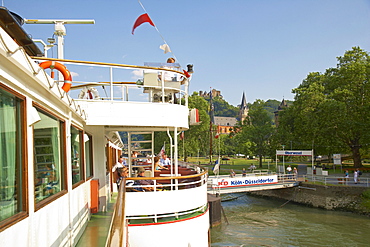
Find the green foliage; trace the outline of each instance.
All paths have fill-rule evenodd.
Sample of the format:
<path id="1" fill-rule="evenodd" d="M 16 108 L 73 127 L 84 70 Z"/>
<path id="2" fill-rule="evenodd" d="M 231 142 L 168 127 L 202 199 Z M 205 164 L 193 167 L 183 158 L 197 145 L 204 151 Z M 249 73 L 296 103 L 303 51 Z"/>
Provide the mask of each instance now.
<path id="1" fill-rule="evenodd" d="M 243 123 L 240 124 L 236 133 L 236 139 L 239 140 L 239 144 L 249 148 L 252 152 L 260 157 L 260 168 L 262 165 L 262 157 L 269 153 L 270 145 L 270 141 L 272 136 L 274 132 L 274 128 L 272 124 L 271 118 L 268 112 L 265 108 L 265 102 L 261 100 L 257 100 L 251 105 L 248 116 Z"/>
<path id="2" fill-rule="evenodd" d="M 249 105 L 249 116 L 243 123 L 239 122 L 230 135 L 222 135 L 217 139 L 213 139 L 212 148 L 214 154 L 229 155 L 240 153 L 247 155 L 257 155 L 262 158 L 267 156 L 274 157 L 276 149 L 281 149 L 282 145 L 296 149 L 315 149 L 315 154 L 328 155 L 335 153 L 347 153 L 352 152 L 355 167 L 361 167 L 361 155 L 367 154 L 370 146 L 370 55 L 358 47 L 354 47 L 338 59 L 337 67 L 327 69 L 325 73 L 315 72 L 309 73 L 300 85 L 291 91 L 295 94 L 294 102 L 286 101 L 289 107 L 279 113 L 279 126 L 275 129 L 274 122 L 274 113 L 278 108 L 281 102 L 277 100 L 269 100 L 265 102 L 260 99 Z M 209 155 L 210 147 L 210 137 L 215 135 L 216 125 L 210 131 L 209 104 L 209 98 L 205 99 L 195 92 L 189 98 L 189 108 L 198 108 L 201 124 L 192 126 L 185 133 L 185 139 L 179 142 L 179 152 L 183 157 L 200 155 L 205 156 Z M 215 116 L 238 117 L 239 108 L 231 105 L 219 97 L 213 97 Z M 169 143 L 169 139 L 166 132 L 155 133 L 155 152 L 159 152 L 164 142 Z M 123 139 L 127 139 L 123 133 Z"/>
<path id="3" fill-rule="evenodd" d="M 190 156 L 194 156 L 198 155 L 206 155 L 209 151 L 209 125 L 210 119 L 208 114 L 209 106 L 207 101 L 202 97 L 198 96 L 197 92 L 192 94 L 189 98 L 189 109 L 196 108 L 198 109 L 201 123 L 198 125 L 190 126 L 189 130 L 184 133 L 185 139 L 180 141 L 179 146 L 180 153 L 185 157 Z"/>
<path id="4" fill-rule="evenodd" d="M 362 193 L 362 203 L 361 201 L 362 206 L 366 208 L 370 211 L 370 189 L 367 190 Z"/>
<path id="5" fill-rule="evenodd" d="M 269 116 L 273 122 L 275 121 L 274 116 L 275 116 L 274 112 L 278 110 L 278 108 L 281 103 L 281 101 L 269 99 L 265 103 L 264 108 L 268 113 Z M 287 103 L 288 107 L 292 104 L 292 101 L 286 100 L 284 101 Z"/>
<path id="6" fill-rule="evenodd" d="M 336 68 L 328 68 L 324 74 L 317 72 L 310 73 L 298 88 L 294 89 L 295 97 L 294 105 L 281 116 L 281 120 L 278 131 L 279 135 L 295 141 L 295 147 L 310 148 L 314 147 L 317 153 L 329 154 L 347 152 L 352 152 L 355 167 L 361 167 L 361 148 L 365 148 L 370 141 L 370 116 L 369 112 L 370 108 L 370 58 L 369 54 L 358 47 L 353 47 L 352 50 L 345 52 L 344 56 L 338 58 L 338 63 Z"/>
<path id="7" fill-rule="evenodd" d="M 238 117 L 239 109 L 240 108 L 231 105 L 223 99 L 219 97 L 215 97 L 213 98 L 214 112 L 215 116 L 232 117 Z M 210 99 L 208 97 L 207 101 L 208 103 Z"/>

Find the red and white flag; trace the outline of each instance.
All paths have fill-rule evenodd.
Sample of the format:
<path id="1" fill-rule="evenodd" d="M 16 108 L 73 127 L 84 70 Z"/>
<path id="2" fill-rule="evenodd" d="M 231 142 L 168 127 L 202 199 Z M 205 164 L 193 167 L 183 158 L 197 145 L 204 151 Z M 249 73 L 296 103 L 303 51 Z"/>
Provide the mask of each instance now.
<path id="1" fill-rule="evenodd" d="M 154 27 L 155 27 L 155 26 L 153 22 L 150 18 L 148 14 L 146 13 L 138 17 L 133 26 L 132 30 L 132 34 L 134 34 L 134 30 L 139 26 L 144 23 L 147 22 Z"/>
<path id="2" fill-rule="evenodd" d="M 165 146 L 164 144 L 158 155 L 160 157 L 162 157 L 165 153 Z"/>
<path id="3" fill-rule="evenodd" d="M 194 108 L 190 110 L 190 125 L 198 125 L 200 124 L 199 111 L 198 109 Z"/>
<path id="4" fill-rule="evenodd" d="M 170 48 L 167 44 L 164 44 L 159 47 L 159 48 L 163 50 L 165 54 L 169 52 L 172 52 Z"/>

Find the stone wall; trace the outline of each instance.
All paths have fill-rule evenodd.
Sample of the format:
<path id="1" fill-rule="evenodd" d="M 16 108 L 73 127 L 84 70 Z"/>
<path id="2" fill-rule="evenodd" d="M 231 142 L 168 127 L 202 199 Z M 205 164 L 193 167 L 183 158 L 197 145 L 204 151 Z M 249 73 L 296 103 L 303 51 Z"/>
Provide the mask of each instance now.
<path id="1" fill-rule="evenodd" d="M 366 208 L 362 206 L 362 193 L 370 188 L 362 187 L 338 186 L 329 186 L 301 183 L 300 186 L 291 188 L 251 192 L 248 194 L 261 196 L 278 198 L 297 203 L 319 208 L 331 210 L 339 210 L 348 211 L 370 215 L 370 209 Z"/>

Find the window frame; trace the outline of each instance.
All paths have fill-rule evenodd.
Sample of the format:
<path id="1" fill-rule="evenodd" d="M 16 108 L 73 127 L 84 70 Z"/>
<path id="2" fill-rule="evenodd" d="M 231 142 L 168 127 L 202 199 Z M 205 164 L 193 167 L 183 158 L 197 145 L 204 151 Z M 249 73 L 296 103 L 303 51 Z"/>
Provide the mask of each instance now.
<path id="1" fill-rule="evenodd" d="M 21 159 L 18 167 L 20 168 L 19 171 L 20 174 L 16 174 L 16 178 L 21 174 L 22 183 L 20 187 L 21 193 L 21 202 L 17 202 L 21 208 L 18 212 L 4 220 L 0 221 L 0 232 L 1 232 L 13 225 L 28 217 L 29 215 L 28 178 L 28 158 L 27 152 L 28 148 L 27 141 L 27 108 L 26 110 L 27 102 L 26 97 L 12 89 L 0 82 L 0 89 L 9 93 L 15 97 L 19 102 L 19 113 L 20 119 L 18 119 L 20 123 L 19 126 L 21 128 L 19 136 L 18 135 L 16 139 L 20 141 L 19 145 L 21 149 L 19 154 L 17 154 L 17 159 Z"/>
<path id="2" fill-rule="evenodd" d="M 72 165 L 72 163 L 70 164 L 71 168 L 71 175 L 72 189 L 74 189 L 85 182 L 86 177 L 85 172 L 84 146 L 83 138 L 84 130 L 79 127 L 73 124 L 71 124 L 70 127 L 70 133 L 73 127 L 74 128 L 79 131 L 79 135 L 80 151 L 80 172 L 80 176 L 81 176 L 79 181 L 73 184 Z M 71 153 L 70 158 L 72 158 L 72 140 L 71 138 L 70 147 Z"/>
<path id="3" fill-rule="evenodd" d="M 86 134 L 89 138 L 90 142 L 89 145 L 90 152 L 89 156 L 90 164 L 88 164 L 86 162 L 86 152 L 85 145 L 83 145 L 84 149 L 84 154 L 85 172 L 85 176 L 86 180 L 84 181 L 87 181 L 93 178 L 94 177 L 93 152 L 93 139 L 92 135 L 87 132 L 84 131 L 83 136 Z M 90 167 L 90 174 L 87 174 L 87 166 L 89 165 Z"/>
<path id="4" fill-rule="evenodd" d="M 58 120 L 61 127 L 60 130 L 60 134 L 61 138 L 60 139 L 61 143 L 60 147 L 61 155 L 60 154 L 61 162 L 61 175 L 63 175 L 61 179 L 61 190 L 55 194 L 48 197 L 41 201 L 36 203 L 36 198 L 34 195 L 35 211 L 35 212 L 39 210 L 57 199 L 68 193 L 68 182 L 67 171 L 66 160 L 67 156 L 66 151 L 66 121 L 57 115 L 36 102 L 33 102 L 32 106 L 36 108 L 37 110 L 42 112 L 43 114 L 48 115 L 57 119 Z M 35 191 L 35 184 L 33 184 L 33 192 L 35 196 L 35 194 L 34 189 Z M 34 142 L 34 135 L 32 135 L 32 142 Z M 34 173 L 35 173 L 35 169 L 33 168 Z"/>

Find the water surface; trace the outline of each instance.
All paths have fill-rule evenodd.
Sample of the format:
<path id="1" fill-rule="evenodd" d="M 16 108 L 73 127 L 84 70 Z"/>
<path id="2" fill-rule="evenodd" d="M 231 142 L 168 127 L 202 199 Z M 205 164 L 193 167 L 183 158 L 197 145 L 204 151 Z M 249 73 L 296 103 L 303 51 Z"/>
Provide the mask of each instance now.
<path id="1" fill-rule="evenodd" d="M 223 218 L 222 225 L 211 229 L 211 235 L 212 247 L 227 246 L 370 246 L 370 218 L 351 213 L 334 211 L 329 211 L 322 209 L 317 209 L 295 204 L 281 200 L 261 198 L 238 194 L 232 195 L 225 195 L 231 197 L 237 197 L 237 200 L 222 202 L 223 207 L 229 224 L 227 224 Z"/>

